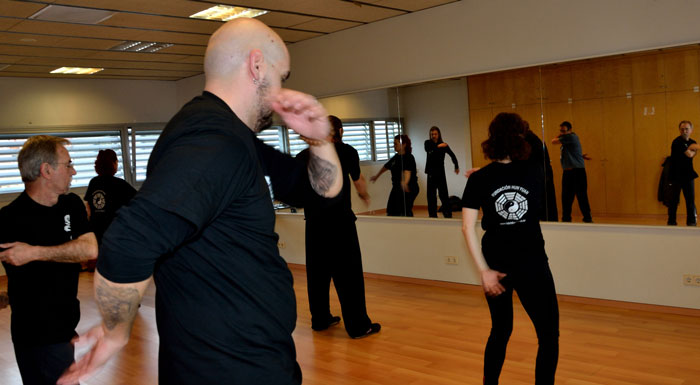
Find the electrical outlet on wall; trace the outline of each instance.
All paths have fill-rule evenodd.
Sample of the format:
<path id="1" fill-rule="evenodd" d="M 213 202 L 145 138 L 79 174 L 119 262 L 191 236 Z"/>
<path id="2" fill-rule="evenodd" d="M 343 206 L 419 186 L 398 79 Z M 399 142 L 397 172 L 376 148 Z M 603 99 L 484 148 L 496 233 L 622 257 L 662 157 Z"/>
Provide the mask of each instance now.
<path id="1" fill-rule="evenodd" d="M 451 265 L 457 265 L 458 263 L 458 257 L 456 256 L 446 256 L 445 259 L 445 263 Z"/>
<path id="2" fill-rule="evenodd" d="M 284 249 L 286 246 L 285 242 L 281 241 L 278 241 L 278 248 L 280 249 Z"/>
<path id="3" fill-rule="evenodd" d="M 689 274 L 684 274 L 683 277 L 683 284 L 687 286 L 691 286 L 694 285 L 694 276 Z"/>
<path id="4" fill-rule="evenodd" d="M 693 276 L 693 282 L 694 286 L 700 286 L 700 275 L 697 275 Z"/>

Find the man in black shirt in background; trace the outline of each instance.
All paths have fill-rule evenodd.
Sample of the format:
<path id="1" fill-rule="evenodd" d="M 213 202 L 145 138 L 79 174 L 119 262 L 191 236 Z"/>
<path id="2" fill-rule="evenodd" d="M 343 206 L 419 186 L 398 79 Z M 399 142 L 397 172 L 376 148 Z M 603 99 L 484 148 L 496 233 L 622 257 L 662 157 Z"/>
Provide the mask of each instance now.
<path id="1" fill-rule="evenodd" d="M 89 229 L 85 207 L 78 196 L 68 192 L 72 178 L 76 173 L 65 145 L 69 144 L 68 140 L 52 136 L 40 135 L 29 138 L 22 147 L 18 156 L 18 163 L 25 189 L 14 201 L 0 210 L 0 257 L 7 272 L 9 301 L 12 309 L 11 322 L 11 333 L 17 362 L 24 384 L 55 384 L 60 375 L 72 364 L 74 351 L 71 341 L 76 335 L 75 328 L 80 320 L 80 310 L 77 296 L 80 262 L 97 257 L 97 240 Z"/>
<path id="2" fill-rule="evenodd" d="M 80 338 L 96 340 L 92 349 L 61 378 L 59 384 L 74 384 L 92 374 L 127 343 L 138 305 L 152 275 L 156 285 L 156 319 L 160 339 L 159 362 L 159 384 L 242 384 L 295 385 L 302 383 L 292 335 L 296 321 L 296 306 L 292 277 L 277 248 L 278 235 L 274 233 L 275 215 L 265 177 L 270 178 L 275 198 L 293 205 L 303 204 L 313 189 L 320 197 L 334 198 L 342 188 L 341 168 L 333 144 L 326 140 L 330 132 L 326 111 L 314 97 L 280 87 L 290 72 L 289 54 L 280 36 L 256 19 L 237 19 L 223 25 L 211 36 L 204 59 L 205 91 L 184 106 L 165 127 L 149 159 L 146 181 L 128 206 L 124 206 L 103 237 L 95 278 L 96 299 L 104 322 Z M 271 125 L 273 111 L 278 113 L 288 127 L 305 137 L 311 148 L 308 167 L 262 143 L 254 133 Z"/>
<path id="3" fill-rule="evenodd" d="M 366 310 L 365 291 L 361 252 L 355 223 L 356 217 L 352 211 L 350 177 L 360 198 L 369 206 L 370 200 L 365 179 L 361 172 L 358 153 L 352 146 L 342 142 L 343 127 L 340 119 L 335 116 L 328 116 L 333 130 L 333 141 L 341 163 L 343 183 L 341 199 L 329 205 L 310 204 L 305 207 L 306 231 L 306 260 L 307 286 L 311 316 L 312 330 L 323 331 L 340 322 L 340 317 L 332 315 L 330 311 L 329 298 L 330 283 L 332 278 L 339 300 L 346 331 L 351 338 L 362 338 L 379 332 L 381 324 L 371 322 Z M 301 152 L 297 157 L 307 163 L 310 153 L 308 149 Z"/>
<path id="4" fill-rule="evenodd" d="M 686 222 L 688 226 L 696 226 L 697 222 L 696 215 L 694 187 L 694 180 L 699 175 L 694 171 L 692 161 L 700 147 L 690 136 L 693 130 L 693 126 L 690 121 L 684 120 L 679 123 L 679 127 L 680 135 L 672 141 L 670 174 L 671 188 L 671 201 L 668 206 L 668 225 L 676 225 L 676 214 L 682 190 L 686 204 L 687 220 Z"/>

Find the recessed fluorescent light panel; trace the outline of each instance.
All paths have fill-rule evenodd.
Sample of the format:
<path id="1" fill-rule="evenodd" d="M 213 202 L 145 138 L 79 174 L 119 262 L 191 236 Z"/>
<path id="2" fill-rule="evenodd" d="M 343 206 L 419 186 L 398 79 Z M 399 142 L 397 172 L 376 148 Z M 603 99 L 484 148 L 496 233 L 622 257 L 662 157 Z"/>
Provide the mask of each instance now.
<path id="1" fill-rule="evenodd" d="M 152 53 L 160 50 L 166 48 L 173 46 L 173 44 L 169 43 L 146 42 L 136 41 L 124 41 L 109 49 L 114 51 L 131 52 L 143 52 Z"/>
<path id="2" fill-rule="evenodd" d="M 241 17 L 252 18 L 257 17 L 268 13 L 268 11 L 249 8 L 222 5 L 218 5 L 189 16 L 191 18 L 210 20 L 228 21 L 237 18 L 243 18 Z"/>
<path id="3" fill-rule="evenodd" d="M 29 17 L 31 19 L 71 23 L 88 24 L 97 24 L 108 19 L 116 13 L 114 12 L 94 9 L 55 5 L 48 5 Z"/>
<path id="4" fill-rule="evenodd" d="M 55 74 L 74 74 L 78 75 L 93 74 L 104 70 L 104 68 L 91 68 L 71 67 L 62 67 L 49 72 Z"/>

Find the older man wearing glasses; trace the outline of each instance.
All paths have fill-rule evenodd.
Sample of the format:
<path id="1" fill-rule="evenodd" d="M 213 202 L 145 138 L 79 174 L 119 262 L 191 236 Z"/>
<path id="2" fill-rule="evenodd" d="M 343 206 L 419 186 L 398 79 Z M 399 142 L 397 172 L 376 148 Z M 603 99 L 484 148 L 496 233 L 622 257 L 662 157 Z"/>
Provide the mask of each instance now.
<path id="1" fill-rule="evenodd" d="M 76 173 L 67 150 L 68 140 L 51 136 L 42 135 L 28 138 L 18 155 L 18 163 L 25 190 L 11 203 L 0 210 L 0 258 L 7 273 L 9 301 L 12 310 L 11 321 L 11 332 L 16 358 L 24 384 L 55 384 L 62 373 L 74 360 L 74 352 L 71 340 L 77 335 L 75 329 L 80 318 L 80 310 L 77 295 L 80 262 L 96 258 L 98 249 L 95 236 L 89 229 L 85 207 L 79 196 L 69 192 L 71 180 Z"/>

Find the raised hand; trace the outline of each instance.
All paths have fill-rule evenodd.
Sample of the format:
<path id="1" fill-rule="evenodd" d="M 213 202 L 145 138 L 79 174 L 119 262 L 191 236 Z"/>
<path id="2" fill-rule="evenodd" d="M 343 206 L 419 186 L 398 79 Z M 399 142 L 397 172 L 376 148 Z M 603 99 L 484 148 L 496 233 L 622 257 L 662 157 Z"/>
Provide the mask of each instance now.
<path id="1" fill-rule="evenodd" d="M 282 89 L 278 92 L 270 96 L 269 99 L 272 108 L 284 121 L 287 126 L 304 137 L 316 140 L 327 140 L 330 134 L 330 124 L 328 120 L 328 115 L 325 109 L 313 96 L 296 91 L 287 89 Z"/>

